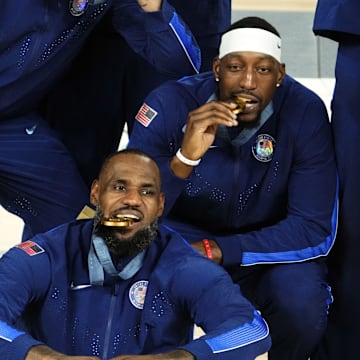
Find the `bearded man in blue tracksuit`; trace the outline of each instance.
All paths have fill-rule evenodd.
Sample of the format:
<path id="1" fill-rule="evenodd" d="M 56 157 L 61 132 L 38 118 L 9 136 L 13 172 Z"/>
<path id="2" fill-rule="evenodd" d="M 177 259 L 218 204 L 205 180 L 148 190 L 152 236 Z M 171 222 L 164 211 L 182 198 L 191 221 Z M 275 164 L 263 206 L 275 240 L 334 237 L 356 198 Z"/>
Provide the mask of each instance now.
<path id="1" fill-rule="evenodd" d="M 44 119 L 43 100 L 57 81 L 73 63 L 74 59 L 96 26 L 104 19 L 111 23 L 113 30 L 122 35 L 135 51 L 143 55 L 146 59 L 160 68 L 180 75 L 193 73 L 193 64 L 199 61 L 199 53 L 192 36 L 174 10 L 166 1 L 156 0 L 137 1 L 133 0 L 61 0 L 56 2 L 38 1 L 7 2 L 2 5 L 0 20 L 0 196 L 1 205 L 24 220 L 27 233 L 37 233 L 74 218 L 87 201 L 87 188 L 66 148 Z M 92 88 L 92 75 L 86 71 L 86 64 L 91 59 L 83 59 L 83 68 L 77 70 L 86 74 L 81 83 L 72 85 L 79 90 L 74 97 L 66 93 L 59 94 L 61 103 L 75 101 L 85 95 L 81 91 L 84 82 L 88 88 Z M 102 104 L 93 101 L 85 105 L 94 109 Z M 88 132 L 84 131 L 78 139 L 86 138 Z M 111 57 L 111 48 L 103 56 Z M 101 68 L 94 67 L 94 73 L 101 72 Z M 82 109 L 79 105 L 78 116 L 82 117 Z M 93 88 L 98 93 L 100 98 L 101 88 Z M 97 146 L 95 138 L 93 146 Z"/>
<path id="2" fill-rule="evenodd" d="M 326 267 L 324 260 L 333 245 L 337 217 L 336 168 L 331 134 L 326 107 L 320 98 L 285 73 L 285 65 L 281 63 L 281 39 L 276 29 L 263 19 L 250 16 L 234 23 L 222 37 L 218 59 L 214 60 L 213 71 L 167 83 L 150 93 L 136 116 L 137 122 L 130 138 L 129 147 L 139 147 L 152 155 L 158 163 L 162 174 L 164 191 L 167 197 L 163 221 L 181 233 L 197 250 L 225 267 L 246 296 L 257 306 L 269 324 L 273 343 L 269 355 L 269 359 L 308 359 L 326 327 L 328 307 L 332 299 L 326 279 Z"/>
<path id="3" fill-rule="evenodd" d="M 331 107 L 332 112 L 331 123 L 335 146 L 336 157 L 339 176 L 340 191 L 339 204 L 339 225 L 334 250 L 328 260 L 329 274 L 335 300 L 329 314 L 329 320 L 328 327 L 316 358 L 324 360 L 353 359 L 359 357 L 358 341 L 360 334 L 358 324 L 360 320 L 360 289 L 358 283 L 360 268 L 358 257 L 360 250 L 360 229 L 358 224 L 360 215 L 360 190 L 358 182 L 360 175 L 360 164 L 356 155 L 360 136 L 360 110 L 359 105 L 360 83 L 360 25 L 358 19 L 360 15 L 360 2 L 356 0 L 346 0 L 342 1 L 330 0 L 320 0 L 317 4 L 314 21 L 313 28 L 315 34 L 332 39 L 338 42 L 338 49 L 335 72 L 336 82 Z"/>
<path id="4" fill-rule="evenodd" d="M 0 260 L 0 356 L 2 360 L 72 359 L 79 356 L 83 359 L 122 360 L 129 359 L 230 360 L 241 359 L 250 360 L 267 351 L 270 346 L 269 330 L 266 323 L 221 267 L 205 258 L 192 248 L 180 235 L 156 223 L 164 208 L 164 195 L 161 191 L 160 171 L 155 162 L 146 154 L 137 150 L 124 150 L 110 156 L 104 164 L 98 179 L 92 185 L 91 200 L 97 211 L 94 219 L 68 223 L 20 244 L 7 252 Z M 197 340 L 191 339 L 194 322 L 202 327 L 206 334 Z"/>

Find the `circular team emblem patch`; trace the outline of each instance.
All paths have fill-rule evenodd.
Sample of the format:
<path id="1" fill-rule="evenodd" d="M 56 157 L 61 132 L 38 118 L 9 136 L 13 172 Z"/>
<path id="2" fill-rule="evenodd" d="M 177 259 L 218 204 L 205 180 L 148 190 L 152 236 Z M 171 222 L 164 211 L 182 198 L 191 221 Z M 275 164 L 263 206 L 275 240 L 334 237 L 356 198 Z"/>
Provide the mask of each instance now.
<path id="1" fill-rule="evenodd" d="M 132 305 L 139 309 L 143 309 L 144 305 L 148 282 L 147 280 L 140 280 L 142 281 L 138 281 L 132 285 L 129 291 L 129 298 Z"/>
<path id="2" fill-rule="evenodd" d="M 83 14 L 87 8 L 88 0 L 70 0 L 69 7 L 70 13 L 74 16 L 79 16 Z"/>
<path id="3" fill-rule="evenodd" d="M 252 152 L 255 158 L 259 161 L 264 162 L 268 162 L 272 160 L 274 150 L 276 142 L 274 138 L 271 136 L 267 134 L 262 134 L 258 135 L 252 148 Z"/>

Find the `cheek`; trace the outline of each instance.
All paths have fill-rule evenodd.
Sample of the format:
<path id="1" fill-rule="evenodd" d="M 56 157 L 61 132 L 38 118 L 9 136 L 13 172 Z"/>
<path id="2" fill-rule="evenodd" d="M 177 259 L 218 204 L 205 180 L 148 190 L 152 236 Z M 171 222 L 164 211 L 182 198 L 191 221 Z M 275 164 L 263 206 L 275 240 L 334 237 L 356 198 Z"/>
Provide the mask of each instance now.
<path id="1" fill-rule="evenodd" d="M 262 95 L 262 99 L 263 103 L 267 105 L 272 99 L 276 91 L 276 83 L 271 82 L 270 84 L 266 84 L 266 86 L 263 86 L 261 90 Z"/>
<path id="2" fill-rule="evenodd" d="M 163 208 L 159 202 L 148 202 L 146 205 L 146 215 L 149 219 L 159 217 L 162 213 Z"/>

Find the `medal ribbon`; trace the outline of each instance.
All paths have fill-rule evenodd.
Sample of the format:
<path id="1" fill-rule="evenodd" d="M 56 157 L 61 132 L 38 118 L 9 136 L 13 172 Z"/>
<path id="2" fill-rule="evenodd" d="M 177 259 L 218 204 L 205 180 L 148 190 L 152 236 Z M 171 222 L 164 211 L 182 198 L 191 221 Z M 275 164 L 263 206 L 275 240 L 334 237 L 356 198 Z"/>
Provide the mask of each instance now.
<path id="1" fill-rule="evenodd" d="M 135 275 L 135 273 L 139 271 L 143 263 L 143 261 L 145 254 L 145 250 L 135 256 L 123 269 L 122 271 L 118 272 L 115 267 L 113 263 L 107 246 L 102 238 L 97 236 L 93 235 L 92 243 L 90 249 L 88 257 L 88 263 L 90 283 L 93 285 L 103 285 L 104 279 L 104 269 L 110 276 L 118 276 L 125 281 Z"/>

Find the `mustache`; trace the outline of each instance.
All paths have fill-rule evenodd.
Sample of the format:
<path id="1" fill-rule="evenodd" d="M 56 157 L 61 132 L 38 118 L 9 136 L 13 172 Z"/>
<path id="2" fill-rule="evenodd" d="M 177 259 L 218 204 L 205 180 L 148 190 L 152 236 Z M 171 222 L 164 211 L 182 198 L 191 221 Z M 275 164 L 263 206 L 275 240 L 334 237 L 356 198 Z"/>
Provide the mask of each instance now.
<path id="1" fill-rule="evenodd" d="M 248 95 L 255 98 L 259 101 L 260 101 L 260 98 L 255 94 L 254 94 L 252 90 L 245 89 L 241 88 L 234 90 L 230 92 L 230 99 L 232 99 L 234 97 L 241 95 Z"/>
<path id="2" fill-rule="evenodd" d="M 140 211 L 137 207 L 129 206 L 123 206 L 118 208 L 113 211 L 112 210 L 112 215 L 114 215 L 120 212 L 130 210 L 134 212 L 136 212 L 140 215 L 142 216 L 140 217 L 144 217 L 144 215 L 141 210 Z"/>

